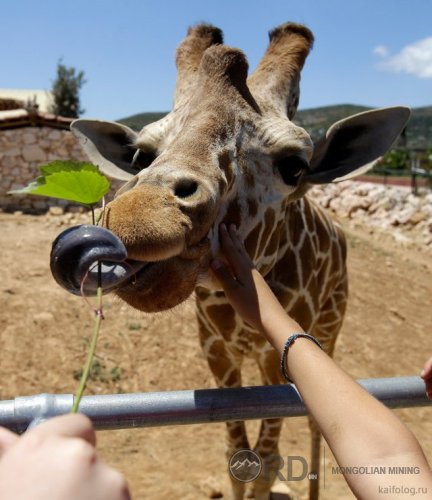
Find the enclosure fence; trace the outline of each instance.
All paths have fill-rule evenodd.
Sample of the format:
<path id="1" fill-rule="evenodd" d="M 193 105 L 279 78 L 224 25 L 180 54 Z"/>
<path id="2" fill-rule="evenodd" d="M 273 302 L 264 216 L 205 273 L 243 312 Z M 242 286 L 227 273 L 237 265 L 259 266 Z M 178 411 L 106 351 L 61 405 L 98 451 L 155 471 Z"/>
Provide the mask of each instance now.
<path id="1" fill-rule="evenodd" d="M 206 423 L 284 417 L 307 416 L 307 410 L 294 385 L 275 385 L 234 388 L 189 390 L 161 392 L 98 395 L 82 397 L 79 410 L 91 419 L 96 429 L 113 429 Z M 23 432 L 29 427 L 51 417 L 69 412 L 72 407 L 74 398 L 73 394 L 40 394 L 31 396 L 17 397 L 13 400 L 0 400 L 0 425 L 19 433 Z M 371 394 L 389 408 L 401 408 L 418 407 L 431 405 L 425 394 L 424 382 L 419 376 L 359 380 L 360 384 Z"/>

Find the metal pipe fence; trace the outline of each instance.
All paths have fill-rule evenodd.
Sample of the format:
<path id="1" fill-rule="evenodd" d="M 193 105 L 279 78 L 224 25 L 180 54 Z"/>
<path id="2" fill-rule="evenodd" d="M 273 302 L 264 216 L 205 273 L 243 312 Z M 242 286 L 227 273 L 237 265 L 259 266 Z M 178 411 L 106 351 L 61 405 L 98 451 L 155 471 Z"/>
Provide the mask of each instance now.
<path id="1" fill-rule="evenodd" d="M 79 410 L 91 419 L 96 429 L 113 429 L 206 423 L 269 418 L 302 416 L 307 415 L 307 410 L 295 387 L 291 385 L 278 385 L 274 386 L 260 386 L 223 389 L 207 389 L 143 393 L 98 395 L 82 397 Z M 0 425 L 17 432 L 23 432 L 29 427 L 51 417 L 69 412 L 73 404 L 74 395 L 70 394 L 57 395 L 51 394 L 40 394 L 32 396 L 17 397 L 13 400 L 0 401 Z M 424 381 L 419 377 L 403 377 L 359 380 L 359 383 L 371 394 L 390 408 L 406 408 L 432 405 L 425 395 Z"/>

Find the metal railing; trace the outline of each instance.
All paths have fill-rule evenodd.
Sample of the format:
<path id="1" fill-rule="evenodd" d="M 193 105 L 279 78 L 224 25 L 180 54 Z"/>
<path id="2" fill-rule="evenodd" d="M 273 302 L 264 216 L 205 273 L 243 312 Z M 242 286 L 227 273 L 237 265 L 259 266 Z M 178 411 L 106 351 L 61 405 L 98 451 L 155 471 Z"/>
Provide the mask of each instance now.
<path id="1" fill-rule="evenodd" d="M 308 413 L 294 385 L 277 385 L 275 386 L 260 386 L 225 389 L 208 389 L 143 393 L 99 395 L 82 397 L 79 410 L 91 419 L 96 429 L 112 429 L 205 423 L 283 417 L 303 416 Z M 32 396 L 17 397 L 13 400 L 0 401 L 0 424 L 16 432 L 23 432 L 29 427 L 51 417 L 69 412 L 72 406 L 74 396 L 70 394 L 57 395 L 49 394 L 41 394 Z M 432 405 L 425 395 L 424 382 L 419 376 L 360 380 L 359 383 L 371 394 L 390 408 L 406 408 Z"/>

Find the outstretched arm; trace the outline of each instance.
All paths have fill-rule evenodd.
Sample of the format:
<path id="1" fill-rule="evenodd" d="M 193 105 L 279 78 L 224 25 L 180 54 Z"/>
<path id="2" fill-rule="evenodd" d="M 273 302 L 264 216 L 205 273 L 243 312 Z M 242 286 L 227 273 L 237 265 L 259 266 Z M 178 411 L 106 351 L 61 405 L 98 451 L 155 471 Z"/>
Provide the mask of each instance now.
<path id="1" fill-rule="evenodd" d="M 391 467 L 418 467 L 419 474 L 398 476 L 391 474 L 392 484 L 402 477 L 405 487 L 423 487 L 429 491 L 424 497 L 432 494 L 432 479 L 427 461 L 417 440 L 394 414 L 369 394 L 340 368 L 314 342 L 299 337 L 289 349 L 286 362 L 288 373 L 298 389 L 309 411 L 313 416 L 340 466 L 349 467 L 385 467 L 386 472 Z M 220 229 L 221 245 L 229 266 L 216 259 L 210 265 L 222 285 L 229 301 L 246 322 L 260 331 L 281 355 L 285 341 L 292 334 L 302 332 L 302 328 L 288 316 L 268 286 L 247 255 L 234 226 L 226 228 L 223 224 Z M 362 498 L 386 498 L 385 494 L 378 488 L 387 484 L 383 475 L 354 475 L 346 474 L 345 478 L 355 494 Z M 387 498 L 397 498 L 393 491 Z"/>

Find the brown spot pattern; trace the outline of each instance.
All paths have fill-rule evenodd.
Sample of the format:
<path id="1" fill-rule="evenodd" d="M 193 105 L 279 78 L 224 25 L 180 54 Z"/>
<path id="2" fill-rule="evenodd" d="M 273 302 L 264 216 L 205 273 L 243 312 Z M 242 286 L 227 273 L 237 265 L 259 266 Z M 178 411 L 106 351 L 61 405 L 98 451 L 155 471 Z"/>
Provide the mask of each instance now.
<path id="1" fill-rule="evenodd" d="M 274 272 L 272 274 L 278 282 L 284 283 L 288 287 L 294 290 L 298 290 L 300 287 L 300 277 L 301 269 L 299 269 L 296 257 L 294 252 L 289 249 L 284 255 L 276 264 L 274 268 Z"/>
<path id="2" fill-rule="evenodd" d="M 247 198 L 248 213 L 251 218 L 254 218 L 257 214 L 258 209 L 258 205 L 257 201 L 251 198 Z"/>
<path id="3" fill-rule="evenodd" d="M 248 235 L 245 240 L 245 247 L 250 257 L 253 258 L 255 257 L 257 250 L 259 235 L 261 231 L 262 227 L 262 222 L 259 222 L 254 228 Z"/>
<path id="4" fill-rule="evenodd" d="M 222 304 L 220 305 L 212 305 L 207 307 L 206 311 L 209 318 L 214 325 L 217 325 L 218 328 L 223 334 L 228 335 L 232 333 L 234 329 L 236 324 L 235 319 L 235 314 L 233 308 L 228 304 Z"/>
<path id="5" fill-rule="evenodd" d="M 260 242 L 258 251 L 258 255 L 263 255 L 264 253 L 264 249 L 270 237 L 274 230 L 275 220 L 275 212 L 273 208 L 268 208 L 265 213 L 264 218 L 264 230 Z M 269 255 L 266 251 L 265 255 Z"/>
<path id="6" fill-rule="evenodd" d="M 229 205 L 225 216 L 223 220 L 226 224 L 235 224 L 236 228 L 240 226 L 241 218 L 241 208 L 239 200 L 236 197 L 235 199 L 231 201 Z"/>
<path id="7" fill-rule="evenodd" d="M 294 318 L 304 329 L 309 330 L 311 326 L 312 322 L 312 312 L 309 307 L 308 303 L 307 303 L 304 295 L 300 295 L 297 299 L 290 311 L 290 313 Z"/>

